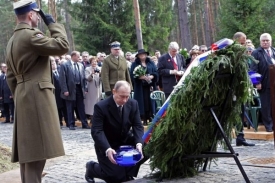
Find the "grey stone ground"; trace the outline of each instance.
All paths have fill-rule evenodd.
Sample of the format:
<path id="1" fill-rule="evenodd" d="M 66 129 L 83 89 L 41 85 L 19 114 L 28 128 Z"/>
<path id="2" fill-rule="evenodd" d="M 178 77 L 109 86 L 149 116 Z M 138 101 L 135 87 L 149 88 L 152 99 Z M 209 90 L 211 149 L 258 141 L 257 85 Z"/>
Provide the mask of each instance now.
<path id="1" fill-rule="evenodd" d="M 71 131 L 64 127 L 61 129 L 66 155 L 66 156 L 61 157 L 49 160 L 46 165 L 45 171 L 47 174 L 43 179 L 43 183 L 85 183 L 84 177 L 85 171 L 85 163 L 90 160 L 96 160 L 96 156 L 94 150 L 93 141 L 90 135 L 90 130 L 84 130 L 78 127 L 76 131 Z M 251 182 L 271 183 L 275 183 L 275 153 L 273 141 L 261 141 L 255 140 L 250 142 L 256 143 L 255 147 L 235 147 L 235 142 L 233 139 L 232 143 L 234 150 L 240 154 L 239 158 Z M 220 158 L 217 162 L 217 164 L 212 163 L 211 168 L 204 172 L 200 172 L 196 177 L 168 180 L 163 180 L 163 182 L 176 183 L 210 183 L 214 182 L 219 183 L 240 183 L 245 182 L 240 172 L 233 159 L 234 158 Z M 10 147 L 12 142 L 12 124 L 8 124 L 0 123 L 0 143 Z M 137 180 L 131 182 L 134 183 L 150 183 L 155 182 L 155 179 L 142 178 L 149 175 L 151 171 L 147 161 L 141 168 Z M 105 183 L 102 180 L 96 179 L 96 183 Z"/>

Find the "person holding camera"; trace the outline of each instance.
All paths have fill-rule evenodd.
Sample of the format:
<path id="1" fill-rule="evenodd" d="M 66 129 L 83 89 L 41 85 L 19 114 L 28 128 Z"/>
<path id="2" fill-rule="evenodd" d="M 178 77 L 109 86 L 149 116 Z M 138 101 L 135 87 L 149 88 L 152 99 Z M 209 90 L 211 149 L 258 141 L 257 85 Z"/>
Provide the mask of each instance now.
<path id="1" fill-rule="evenodd" d="M 94 112 L 94 105 L 101 100 L 102 89 L 101 74 L 100 68 L 98 67 L 97 62 L 97 58 L 94 56 L 89 59 L 91 66 L 86 68 L 85 71 L 85 79 L 86 77 L 88 91 L 84 100 L 85 108 L 85 113 L 86 115 L 90 115 L 92 116 Z"/>
<path id="2" fill-rule="evenodd" d="M 47 159 L 65 155 L 60 131 L 60 127 L 54 92 L 54 86 L 52 82 L 52 76 L 51 63 L 49 57 L 51 55 L 62 55 L 68 52 L 69 47 L 69 43 L 67 39 L 66 32 L 63 25 L 56 23 L 51 15 L 42 12 L 34 0 L 22 0 L 14 3 L 13 5 L 18 24 L 15 27 L 13 35 L 10 39 L 6 48 L 7 82 L 14 98 L 15 104 L 15 114 L 12 153 L 12 162 L 19 162 L 20 166 L 21 177 L 22 183 L 41 183 L 42 173 Z M 40 20 L 41 17 L 49 30 L 50 38 L 36 28 Z"/>

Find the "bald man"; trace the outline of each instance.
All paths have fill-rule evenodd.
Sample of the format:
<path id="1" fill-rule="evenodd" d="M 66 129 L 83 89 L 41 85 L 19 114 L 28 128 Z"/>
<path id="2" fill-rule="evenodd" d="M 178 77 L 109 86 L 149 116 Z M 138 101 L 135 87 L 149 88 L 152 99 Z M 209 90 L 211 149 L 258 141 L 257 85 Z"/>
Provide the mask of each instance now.
<path id="1" fill-rule="evenodd" d="M 117 165 L 113 157 L 119 147 L 123 145 L 133 145 L 138 151 L 142 153 L 143 139 L 142 141 L 143 131 L 143 127 L 141 122 L 138 104 L 134 99 L 130 99 L 131 85 L 126 81 L 117 81 L 112 91 L 113 95 L 102 101 L 101 101 L 94 106 L 94 110 L 92 130 L 92 137 L 94 141 L 97 158 L 99 163 L 91 161 L 86 163 L 86 171 L 85 178 L 88 183 L 94 183 L 94 178 L 98 178 L 102 179 L 108 183 L 118 183 L 133 180 L 133 177 L 137 176 L 140 165 L 147 159 L 145 158 L 135 166 L 131 167 L 122 167 Z M 129 130 L 132 129 L 132 132 Z"/>

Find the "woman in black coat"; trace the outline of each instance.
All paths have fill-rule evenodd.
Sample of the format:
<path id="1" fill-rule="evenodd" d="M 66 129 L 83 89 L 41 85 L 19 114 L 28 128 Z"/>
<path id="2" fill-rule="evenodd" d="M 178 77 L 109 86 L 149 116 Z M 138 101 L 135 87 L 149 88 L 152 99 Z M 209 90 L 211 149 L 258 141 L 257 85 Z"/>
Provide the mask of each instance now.
<path id="1" fill-rule="evenodd" d="M 156 103 L 152 102 L 151 103 L 150 94 L 152 90 L 156 90 L 156 84 L 158 80 L 158 76 L 157 69 L 153 61 L 151 61 L 149 57 L 146 57 L 150 54 L 143 49 L 139 50 L 137 54 L 136 53 L 136 58 L 131 67 L 130 73 L 132 81 L 134 85 L 134 99 L 138 101 L 140 114 L 144 125 L 147 125 L 147 120 L 151 121 L 150 120 L 150 119 L 153 115 L 155 110 L 155 104 Z M 134 76 L 133 72 L 135 68 L 140 65 L 144 68 L 146 68 L 146 74 L 145 76 L 141 76 L 138 78 L 134 78 Z"/>

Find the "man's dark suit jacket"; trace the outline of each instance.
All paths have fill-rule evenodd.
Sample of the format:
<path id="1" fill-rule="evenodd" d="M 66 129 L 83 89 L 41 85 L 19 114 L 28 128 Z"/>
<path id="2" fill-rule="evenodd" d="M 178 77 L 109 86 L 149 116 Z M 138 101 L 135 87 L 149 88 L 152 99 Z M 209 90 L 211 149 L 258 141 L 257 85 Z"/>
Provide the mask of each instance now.
<path id="1" fill-rule="evenodd" d="M 258 64 L 253 62 L 251 65 L 251 70 L 256 72 L 262 75 L 262 79 L 261 83 L 262 87 L 261 91 L 258 92 L 262 92 L 267 89 L 269 90 L 270 89 L 269 72 L 269 65 L 271 65 L 273 64 L 271 58 L 268 56 L 267 55 L 265 50 L 261 47 L 258 48 L 252 52 L 252 56 L 257 60 L 260 62 Z M 275 49 L 271 47 L 273 58 L 275 58 L 274 52 L 275 54 Z"/>
<path id="2" fill-rule="evenodd" d="M 122 145 L 132 145 L 130 144 L 125 144 L 125 143 L 129 137 L 129 131 L 132 126 L 132 128 L 135 144 L 139 143 L 143 143 L 142 138 L 144 131 L 140 118 L 140 115 L 137 101 L 130 99 L 127 101 L 123 107 L 123 120 L 119 116 L 118 108 L 112 96 L 106 99 L 99 102 L 94 106 L 94 114 L 93 116 L 91 133 L 95 143 L 95 148 L 99 150 L 105 157 L 105 151 L 110 147 L 116 150 Z"/>
<path id="3" fill-rule="evenodd" d="M 174 87 L 177 83 L 175 75 L 171 75 L 170 72 L 170 70 L 174 70 L 173 61 L 171 60 L 171 56 L 167 53 L 163 55 L 158 59 L 158 72 L 160 77 L 162 77 L 162 81 L 163 91 L 165 93 L 171 93 L 173 90 L 173 85 Z M 183 71 L 186 67 L 185 61 L 182 55 L 178 54 L 176 56 L 178 68 L 179 71 Z"/>
<path id="4" fill-rule="evenodd" d="M 61 89 L 59 80 L 59 76 L 58 78 L 53 72 L 53 77 L 55 89 L 55 96 L 56 100 L 57 108 L 61 108 L 64 107 L 63 103 L 63 99 L 61 97 Z M 58 73 L 59 75 L 59 71 L 57 71 Z"/>
<path id="5" fill-rule="evenodd" d="M 61 64 L 60 71 L 60 75 L 59 79 L 61 88 L 61 98 L 65 99 L 66 100 L 76 100 L 76 86 L 74 76 L 74 67 L 71 62 L 72 61 L 68 61 Z M 85 72 L 83 64 L 77 62 L 80 73 L 81 79 L 81 84 L 83 95 L 84 99 L 85 97 L 86 86 L 85 81 Z M 65 97 L 64 92 L 69 92 L 69 96 L 66 96 Z"/>
<path id="6" fill-rule="evenodd" d="M 2 97 L 3 102 L 6 103 L 11 103 L 13 102 L 13 98 L 10 98 L 10 96 L 12 96 L 11 90 L 10 89 L 7 83 L 6 78 L 3 77 L 6 77 L 3 73 L 0 77 L 0 97 Z"/>

